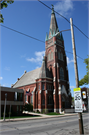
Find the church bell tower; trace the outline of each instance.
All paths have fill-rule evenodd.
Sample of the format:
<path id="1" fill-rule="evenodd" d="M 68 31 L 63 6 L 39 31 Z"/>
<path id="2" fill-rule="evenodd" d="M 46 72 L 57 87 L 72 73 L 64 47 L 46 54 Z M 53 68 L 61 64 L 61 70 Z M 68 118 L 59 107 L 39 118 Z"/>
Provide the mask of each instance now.
<path id="1" fill-rule="evenodd" d="M 45 49 L 46 49 L 45 55 L 47 59 L 47 68 L 50 70 L 52 70 L 53 78 L 53 83 L 54 89 L 53 93 L 54 107 L 54 112 L 61 112 L 62 107 L 63 108 L 67 108 L 69 105 L 69 85 L 68 72 L 66 58 L 65 50 L 64 45 L 64 41 L 62 33 L 59 31 L 55 15 L 54 10 L 54 8 L 52 4 L 52 9 L 50 25 L 49 34 L 46 33 L 45 45 Z"/>

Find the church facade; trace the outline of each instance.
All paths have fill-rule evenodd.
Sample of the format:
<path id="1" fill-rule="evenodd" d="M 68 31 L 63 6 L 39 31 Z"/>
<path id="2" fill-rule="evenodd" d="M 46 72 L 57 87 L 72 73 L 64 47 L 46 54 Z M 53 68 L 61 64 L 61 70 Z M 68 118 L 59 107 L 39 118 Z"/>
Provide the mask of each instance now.
<path id="1" fill-rule="evenodd" d="M 59 31 L 55 15 L 54 10 L 54 8 L 52 8 L 51 18 L 49 34 L 46 34 L 45 45 L 45 55 L 42 62 L 42 66 L 39 68 L 32 71 L 28 72 L 25 71 L 21 78 L 18 78 L 17 82 L 11 86 L 14 88 L 23 89 L 24 91 L 24 104 L 27 102 L 33 104 L 33 110 L 35 111 L 39 110 L 40 112 L 44 109 L 47 109 L 48 111 L 52 111 L 61 113 L 62 109 L 70 108 L 71 106 L 71 96 L 69 83 L 68 72 L 66 57 L 64 46 L 64 40 L 62 35 Z M 26 91 L 27 91 L 32 94 L 32 96 L 28 96 L 26 95 Z"/>

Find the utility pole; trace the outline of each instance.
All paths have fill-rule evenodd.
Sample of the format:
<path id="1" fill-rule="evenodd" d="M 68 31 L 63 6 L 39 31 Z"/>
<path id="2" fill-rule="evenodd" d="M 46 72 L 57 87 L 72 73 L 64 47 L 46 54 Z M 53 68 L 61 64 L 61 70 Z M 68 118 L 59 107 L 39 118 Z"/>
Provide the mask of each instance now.
<path id="1" fill-rule="evenodd" d="M 4 111 L 4 120 L 5 122 L 5 118 L 6 106 L 7 94 L 6 92 L 5 95 L 5 100 Z"/>
<path id="2" fill-rule="evenodd" d="M 71 34 L 72 38 L 72 45 L 73 51 L 74 63 L 75 73 L 76 87 L 77 89 L 79 87 L 79 83 L 78 74 L 77 62 L 76 55 L 75 43 L 74 38 L 73 26 L 72 22 L 72 18 L 70 18 Z M 84 134 L 83 123 L 82 117 L 82 113 L 78 113 L 79 117 L 79 126 L 80 134 Z"/>

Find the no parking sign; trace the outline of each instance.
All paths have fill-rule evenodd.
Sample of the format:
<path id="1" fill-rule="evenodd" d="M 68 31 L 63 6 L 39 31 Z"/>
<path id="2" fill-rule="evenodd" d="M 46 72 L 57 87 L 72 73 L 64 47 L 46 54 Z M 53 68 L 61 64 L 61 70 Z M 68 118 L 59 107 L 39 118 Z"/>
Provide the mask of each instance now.
<path id="1" fill-rule="evenodd" d="M 75 112 L 82 112 L 82 103 L 81 92 L 81 88 L 74 88 L 74 96 L 75 108 Z"/>

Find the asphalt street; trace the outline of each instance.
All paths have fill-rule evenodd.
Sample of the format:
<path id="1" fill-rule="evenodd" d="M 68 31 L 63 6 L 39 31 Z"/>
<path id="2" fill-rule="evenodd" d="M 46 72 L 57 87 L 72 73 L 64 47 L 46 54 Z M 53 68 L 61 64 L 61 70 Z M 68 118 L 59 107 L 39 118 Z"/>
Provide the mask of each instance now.
<path id="1" fill-rule="evenodd" d="M 22 121 L 5 122 L 0 123 L 0 135 L 67 135 L 71 134 L 76 135 L 74 134 L 79 134 L 79 129 L 78 114 L 76 114 L 76 115 L 64 117 L 47 118 L 43 119 L 30 120 Z M 84 130 L 85 134 L 89 134 L 89 114 L 83 114 L 83 120 Z"/>

